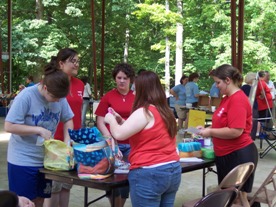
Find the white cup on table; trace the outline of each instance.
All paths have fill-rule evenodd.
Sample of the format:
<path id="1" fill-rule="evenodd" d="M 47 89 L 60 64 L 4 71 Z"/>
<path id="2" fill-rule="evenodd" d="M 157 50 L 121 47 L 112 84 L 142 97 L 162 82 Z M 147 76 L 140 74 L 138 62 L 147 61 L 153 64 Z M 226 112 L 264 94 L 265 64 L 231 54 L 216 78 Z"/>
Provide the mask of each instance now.
<path id="1" fill-rule="evenodd" d="M 211 106 L 211 110 L 213 113 L 216 109 L 216 106 Z"/>
<path id="2" fill-rule="evenodd" d="M 188 108 L 192 108 L 192 103 L 186 103 L 186 107 Z"/>

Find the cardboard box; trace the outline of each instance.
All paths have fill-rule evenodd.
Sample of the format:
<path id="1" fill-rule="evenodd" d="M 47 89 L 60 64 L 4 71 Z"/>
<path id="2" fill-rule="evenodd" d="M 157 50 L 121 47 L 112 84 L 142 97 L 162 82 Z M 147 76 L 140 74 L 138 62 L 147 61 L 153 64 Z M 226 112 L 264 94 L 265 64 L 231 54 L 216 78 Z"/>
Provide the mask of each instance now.
<path id="1" fill-rule="evenodd" d="M 210 105 L 212 106 L 216 106 L 216 109 L 218 107 L 222 99 L 223 98 L 211 97 Z"/>
<path id="2" fill-rule="evenodd" d="M 198 101 L 198 106 L 210 106 L 210 99 L 208 95 L 200 95 Z"/>

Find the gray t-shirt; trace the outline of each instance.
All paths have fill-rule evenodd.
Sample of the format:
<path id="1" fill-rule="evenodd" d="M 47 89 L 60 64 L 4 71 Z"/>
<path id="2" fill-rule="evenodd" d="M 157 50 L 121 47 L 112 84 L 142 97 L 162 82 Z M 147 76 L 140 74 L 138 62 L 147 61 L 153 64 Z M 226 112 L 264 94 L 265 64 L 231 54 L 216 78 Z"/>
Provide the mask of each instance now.
<path id="1" fill-rule="evenodd" d="M 50 130 L 54 136 L 59 121 L 65 122 L 72 118 L 74 115 L 65 97 L 56 102 L 48 102 L 40 93 L 38 89 L 38 85 L 34 85 L 36 86 L 29 87 L 20 92 L 16 97 L 6 117 L 5 121 L 17 124 L 22 124 L 32 126 L 39 126 Z M 8 153 L 7 158 L 8 162 L 16 165 L 25 166 L 43 166 L 44 152 L 44 146 L 37 146 L 36 143 L 38 138 L 37 134 L 26 136 L 20 136 L 16 134 L 11 134 L 8 147 Z"/>

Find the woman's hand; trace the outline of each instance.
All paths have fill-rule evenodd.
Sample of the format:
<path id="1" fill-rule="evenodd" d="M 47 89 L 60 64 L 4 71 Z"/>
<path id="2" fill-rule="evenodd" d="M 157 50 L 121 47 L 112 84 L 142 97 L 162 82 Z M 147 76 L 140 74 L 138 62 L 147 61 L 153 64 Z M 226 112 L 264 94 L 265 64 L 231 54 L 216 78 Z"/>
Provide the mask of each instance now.
<path id="1" fill-rule="evenodd" d="M 39 131 L 39 135 L 45 139 L 46 140 L 51 139 L 52 135 L 52 132 L 49 130 L 42 127 L 38 127 L 40 128 Z"/>
<path id="2" fill-rule="evenodd" d="M 111 107 L 108 108 L 108 113 L 111 113 L 115 118 L 118 124 L 121 125 L 125 120 Z"/>
<path id="3" fill-rule="evenodd" d="M 114 117 L 111 113 L 107 113 L 104 118 L 104 122 L 108 124 L 110 124 L 110 123 L 114 118 Z"/>
<path id="4" fill-rule="evenodd" d="M 197 133 L 203 137 L 211 137 L 211 128 L 201 128 L 199 133 Z"/>
<path id="5" fill-rule="evenodd" d="M 205 127 L 200 125 L 196 127 L 196 128 L 200 130 L 205 129 Z"/>
<path id="6" fill-rule="evenodd" d="M 122 159 L 123 157 L 123 155 L 118 146 L 118 150 L 116 156 L 118 159 Z"/>
<path id="7" fill-rule="evenodd" d="M 19 203 L 19 207 L 35 207 L 35 204 L 27 198 L 22 196 L 18 196 Z"/>

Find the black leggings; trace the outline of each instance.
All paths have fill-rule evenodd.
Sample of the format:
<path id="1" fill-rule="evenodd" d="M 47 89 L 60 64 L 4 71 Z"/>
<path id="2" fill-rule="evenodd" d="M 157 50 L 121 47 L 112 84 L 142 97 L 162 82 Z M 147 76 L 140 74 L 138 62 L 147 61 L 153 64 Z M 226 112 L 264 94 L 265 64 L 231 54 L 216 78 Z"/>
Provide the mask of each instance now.
<path id="1" fill-rule="evenodd" d="M 220 183 L 227 174 L 234 168 L 238 165 L 248 162 L 253 162 L 255 166 L 253 172 L 248 179 L 244 185 L 241 190 L 245 192 L 250 193 L 251 192 L 254 180 L 255 169 L 256 169 L 258 161 L 258 152 L 256 147 L 254 143 L 251 143 L 251 144 L 241 149 L 235 151 L 231 153 L 224 156 L 216 156 L 215 160 L 217 168 L 218 179 L 218 183 Z"/>

